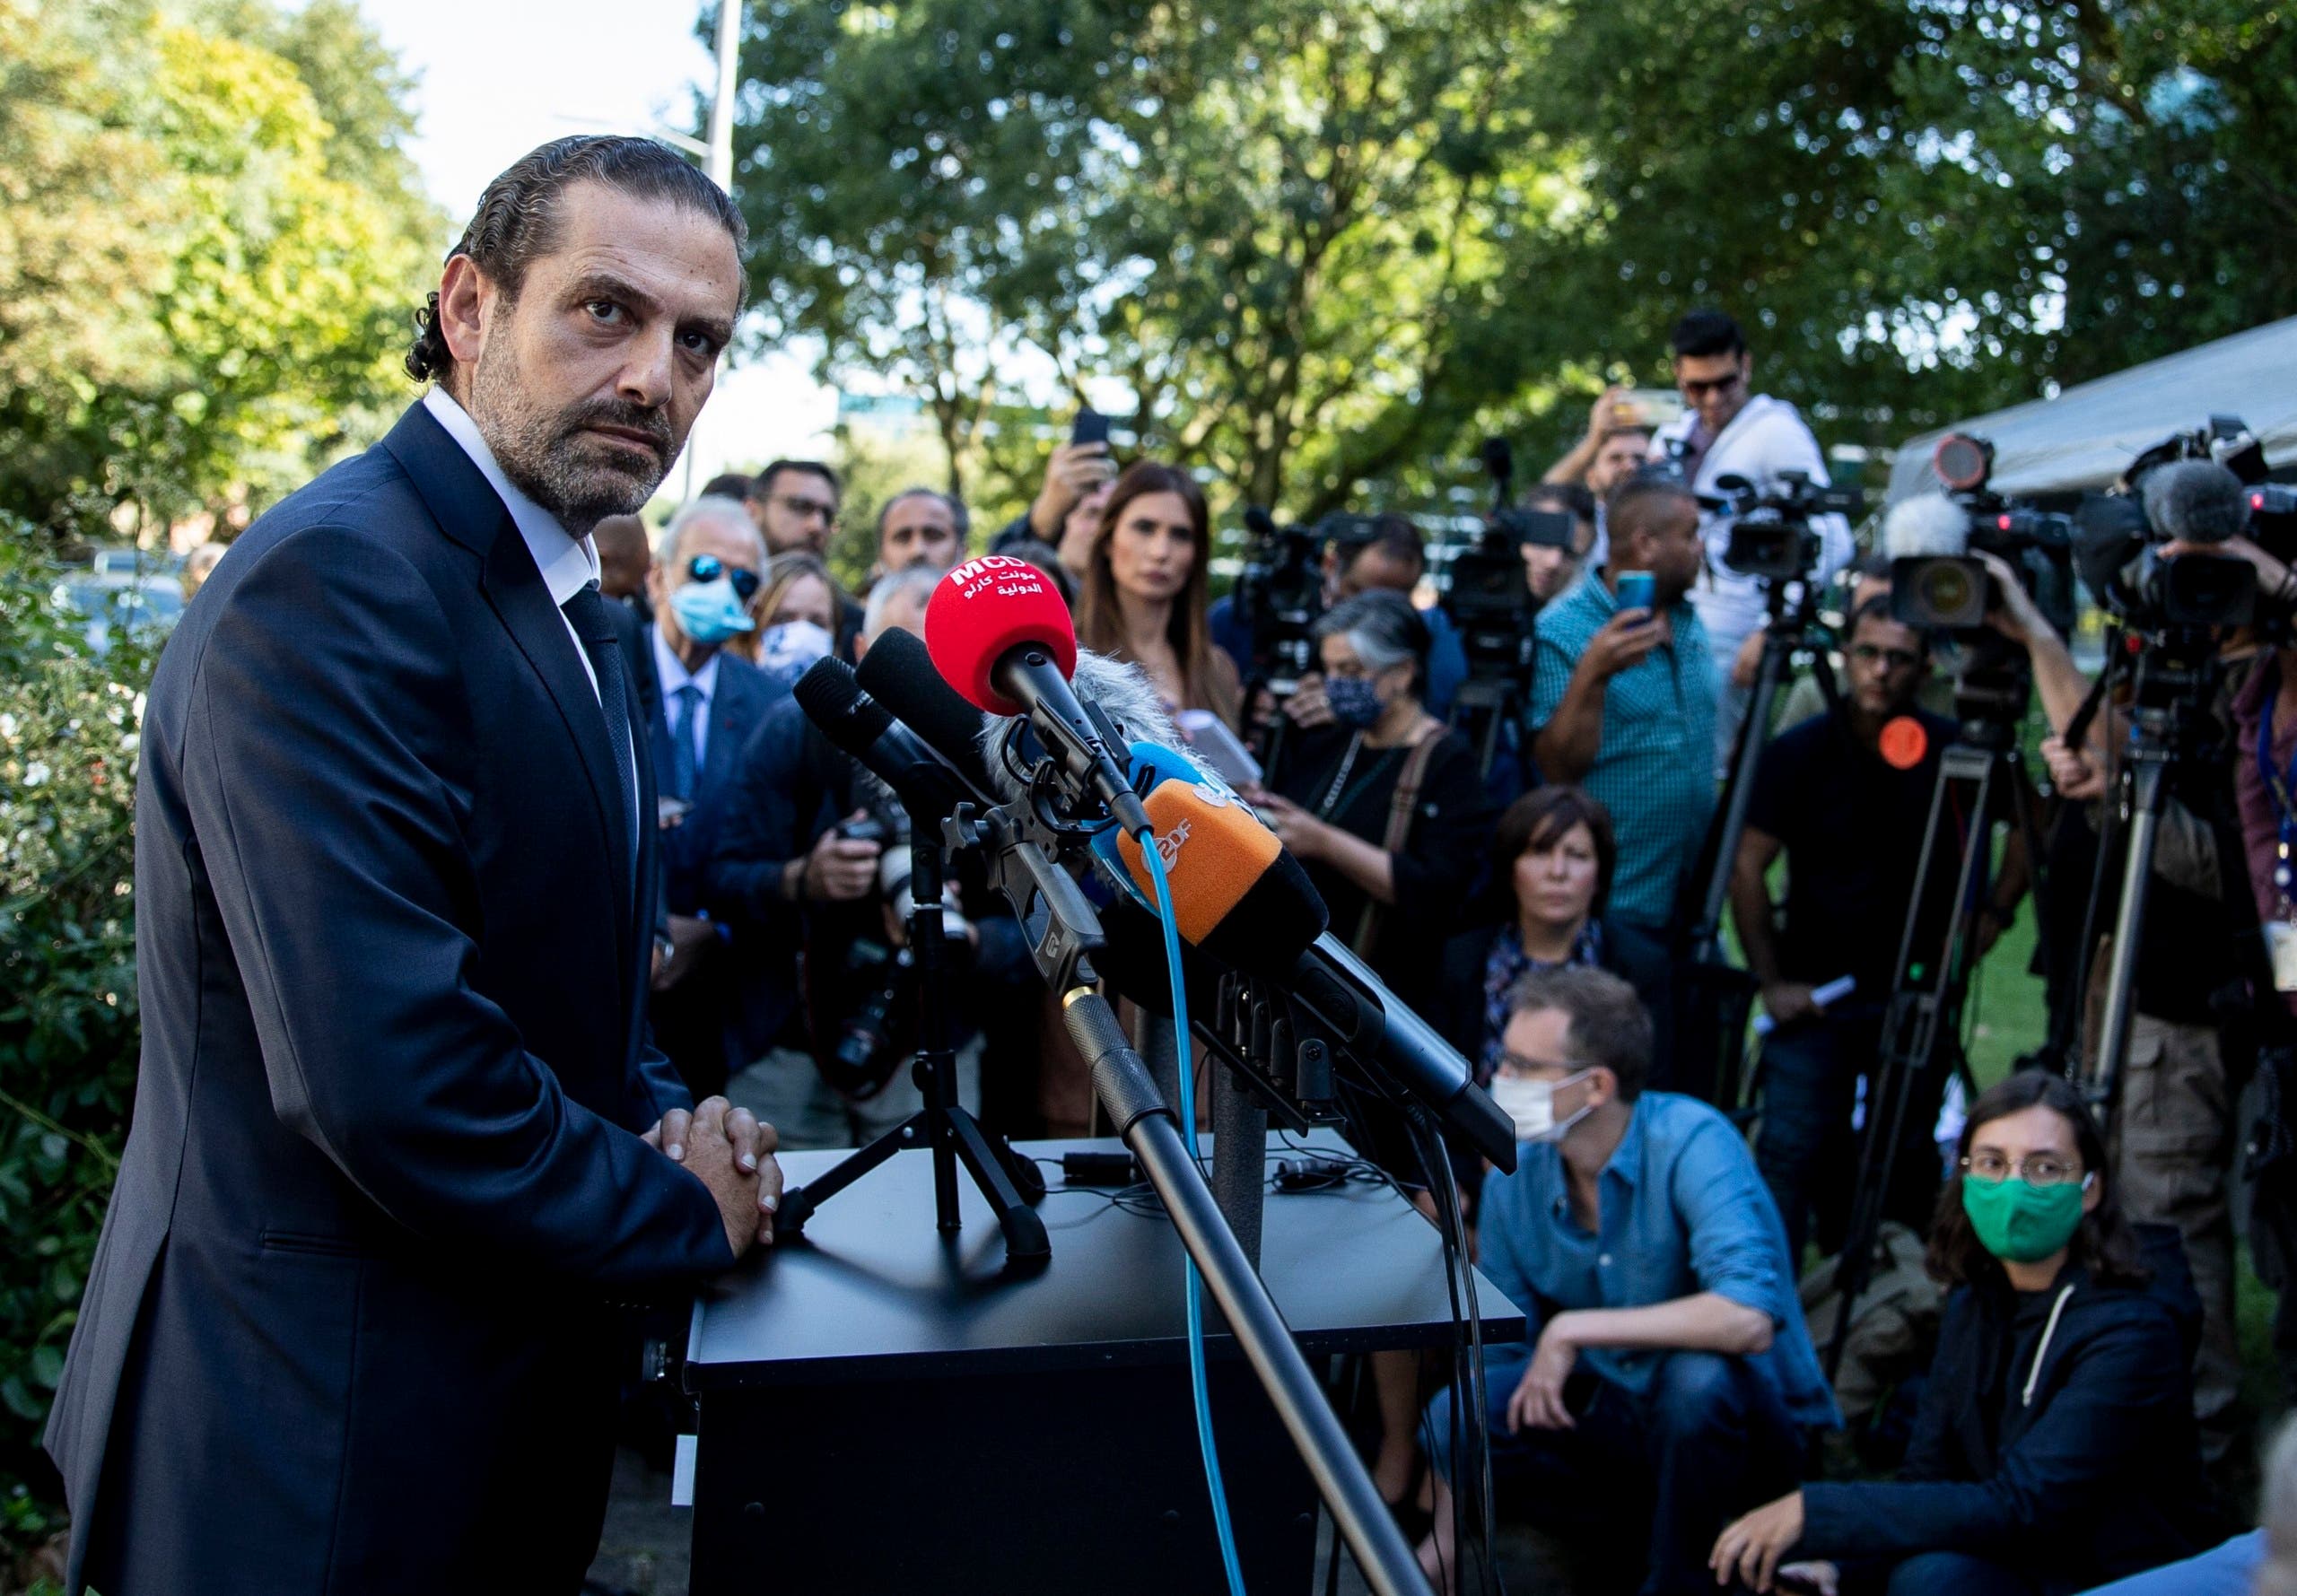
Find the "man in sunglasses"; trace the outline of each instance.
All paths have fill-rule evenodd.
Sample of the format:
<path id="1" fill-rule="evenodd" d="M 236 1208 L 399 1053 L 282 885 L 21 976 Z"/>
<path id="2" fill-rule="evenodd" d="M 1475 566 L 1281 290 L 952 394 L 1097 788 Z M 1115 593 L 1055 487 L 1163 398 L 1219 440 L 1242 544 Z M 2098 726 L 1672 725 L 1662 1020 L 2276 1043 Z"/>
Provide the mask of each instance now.
<path id="1" fill-rule="evenodd" d="M 1847 695 L 1841 716 L 1821 715 L 1783 732 L 1765 749 L 1753 786 L 1731 888 L 1741 943 L 1775 1028 L 1763 1045 L 1756 1160 L 1785 1219 L 1791 1256 L 1799 1260 L 1812 1210 L 1817 1210 L 1821 1249 L 1839 1250 L 1856 1155 L 1851 1123 L 1857 1078 L 1873 1061 L 1935 789 L 1941 750 L 1955 739 L 1956 722 L 1921 709 L 1917 699 L 1930 666 L 1926 634 L 1891 618 L 1887 597 L 1872 598 L 1853 615 L 1847 635 Z M 1935 1122 L 1942 1071 L 1931 1071 L 1909 1113 L 1887 1213 L 1920 1231 L 1926 1227 L 1939 1162 L 1920 1150 Z M 1940 946 L 1952 900 L 1953 870 L 1933 867 L 1926 889 L 1917 947 Z M 1784 850 L 1788 879 L 1783 925 L 1777 929 L 1766 875 Z M 1856 982 L 1849 994 L 1821 1006 L 1813 991 L 1847 975 Z M 1940 838 L 1948 862 L 1960 840 L 1949 832 Z"/>
<path id="2" fill-rule="evenodd" d="M 766 555 L 764 541 L 741 501 L 703 496 L 683 509 L 670 523 L 647 583 L 652 620 L 647 628 L 650 667 L 659 685 L 650 714 L 650 741 L 655 774 L 667 925 L 662 957 L 653 972 L 650 1012 L 657 1042 L 699 1098 L 723 1090 L 732 1056 L 751 1057 L 742 1020 L 743 969 L 755 951 L 703 911 L 703 876 L 720 832 L 741 750 L 778 695 L 764 674 L 723 646 L 753 629 L 752 606 Z"/>
<path id="3" fill-rule="evenodd" d="M 1720 310 L 1700 309 L 1682 316 L 1671 335 L 1673 377 L 1687 406 L 1683 417 L 1661 428 L 1651 450 L 1654 460 L 1673 460 L 1698 495 L 1715 496 L 1722 476 L 1739 475 L 1765 491 L 1778 486 L 1784 471 L 1803 471 L 1821 486 L 1831 482 L 1820 445 L 1793 404 L 1751 390 L 1753 363 L 1739 323 Z M 1725 767 L 1759 662 L 1765 600 L 1761 581 L 1735 571 L 1725 562 L 1731 533 L 1727 519 L 1709 515 L 1702 528 L 1707 568 L 1690 597 L 1709 639 L 1716 695 L 1716 768 Z M 1830 514 L 1812 519 L 1822 545 L 1814 580 L 1825 581 L 1856 554 L 1850 528 L 1844 517 Z"/>

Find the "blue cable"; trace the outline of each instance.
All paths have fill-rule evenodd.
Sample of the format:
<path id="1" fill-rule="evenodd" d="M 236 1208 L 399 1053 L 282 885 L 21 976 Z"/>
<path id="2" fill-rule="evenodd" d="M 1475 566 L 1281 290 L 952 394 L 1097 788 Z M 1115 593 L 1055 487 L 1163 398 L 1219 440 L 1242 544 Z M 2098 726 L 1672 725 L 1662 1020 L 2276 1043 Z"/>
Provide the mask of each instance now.
<path id="1" fill-rule="evenodd" d="M 1208 1481 L 1217 1537 L 1231 1596 L 1244 1596 L 1245 1586 L 1212 1431 L 1206 1365 L 1201 1278 L 1192 1258 L 1184 1258 L 1187 1335 L 1192 1388 L 1199 1440 Z M 1166 871 L 1154 835 L 1145 830 L 1139 839 L 1156 895 L 1162 924 L 1174 1009 L 1180 1101 L 1178 1116 L 1187 1153 L 1193 1163 L 1198 1157 L 1192 1048 L 1179 938 Z"/>

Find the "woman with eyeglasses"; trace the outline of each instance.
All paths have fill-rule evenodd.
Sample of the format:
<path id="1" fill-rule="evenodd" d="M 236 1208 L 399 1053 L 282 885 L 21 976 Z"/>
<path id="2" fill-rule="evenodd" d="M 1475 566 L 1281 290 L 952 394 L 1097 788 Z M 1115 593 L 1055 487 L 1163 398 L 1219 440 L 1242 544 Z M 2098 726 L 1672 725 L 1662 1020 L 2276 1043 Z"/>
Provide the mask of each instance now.
<path id="1" fill-rule="evenodd" d="M 1735 1579 L 1756 1590 L 1886 1591 L 1890 1596 L 2061 1596 L 2192 1554 L 2216 1539 L 2192 1414 L 2189 1372 L 2200 1308 L 2174 1232 L 2127 1225 L 2107 1180 L 2104 1141 L 2076 1090 L 2056 1074 L 2028 1070 L 1994 1086 L 1972 1103 L 1929 1242 L 1929 1269 L 1952 1289 L 1905 1461 L 1894 1481 L 1812 1483 L 1742 1517 L 1719 1535 L 1709 1559 L 1719 1585 Z"/>

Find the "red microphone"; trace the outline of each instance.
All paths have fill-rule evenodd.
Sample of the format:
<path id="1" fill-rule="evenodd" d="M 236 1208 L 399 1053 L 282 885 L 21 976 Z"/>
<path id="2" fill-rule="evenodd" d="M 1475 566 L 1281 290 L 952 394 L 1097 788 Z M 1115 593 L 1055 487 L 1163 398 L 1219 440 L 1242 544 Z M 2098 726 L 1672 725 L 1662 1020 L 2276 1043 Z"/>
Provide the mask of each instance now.
<path id="1" fill-rule="evenodd" d="M 1035 566 L 1011 556 L 990 555 L 963 563 L 945 574 L 928 603 L 924 621 L 925 645 L 937 671 L 966 700 L 993 715 L 1026 715 L 1042 745 L 1073 781 L 1087 788 L 1105 805 L 1129 835 L 1148 827 L 1148 815 L 1099 727 L 1084 711 L 1070 685 L 1078 655 L 1073 623 L 1052 580 Z"/>

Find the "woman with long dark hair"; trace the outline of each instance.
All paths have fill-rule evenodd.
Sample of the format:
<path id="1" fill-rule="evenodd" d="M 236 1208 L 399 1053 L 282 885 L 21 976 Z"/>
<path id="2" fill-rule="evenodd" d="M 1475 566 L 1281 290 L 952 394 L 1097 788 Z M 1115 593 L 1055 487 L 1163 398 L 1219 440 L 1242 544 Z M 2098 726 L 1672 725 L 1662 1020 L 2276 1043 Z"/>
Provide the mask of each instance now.
<path id="1" fill-rule="evenodd" d="M 2109 1188 L 2104 1141 L 2078 1093 L 2057 1075 L 2028 1070 L 1995 1086 L 1973 1103 L 1959 1144 L 1959 1168 L 1943 1192 L 1929 1248 L 1929 1269 L 1952 1289 L 1905 1463 L 1895 1481 L 1812 1483 L 1745 1516 L 1721 1532 L 1709 1562 L 1718 1574 L 1768 1592 L 1790 1555 L 1786 1574 L 1807 1587 L 1886 1589 L 1891 1596 L 2060 1596 L 2189 1555 L 2214 1539 L 2192 1414 L 2189 1369 L 2201 1310 L 2174 1233 L 2148 1234 L 2145 1259 Z"/>
<path id="2" fill-rule="evenodd" d="M 1211 645 L 1208 617 L 1208 585 L 1211 547 L 1208 509 L 1201 489 L 1185 470 L 1143 459 L 1125 468 L 1108 495 L 1078 604 L 1078 636 L 1087 647 L 1143 667 L 1171 710 L 1209 710 L 1233 728 L 1238 724 L 1242 686 L 1233 661 Z"/>

